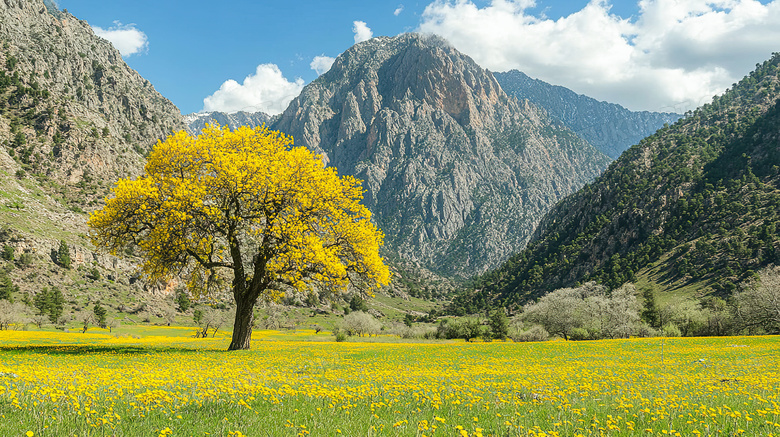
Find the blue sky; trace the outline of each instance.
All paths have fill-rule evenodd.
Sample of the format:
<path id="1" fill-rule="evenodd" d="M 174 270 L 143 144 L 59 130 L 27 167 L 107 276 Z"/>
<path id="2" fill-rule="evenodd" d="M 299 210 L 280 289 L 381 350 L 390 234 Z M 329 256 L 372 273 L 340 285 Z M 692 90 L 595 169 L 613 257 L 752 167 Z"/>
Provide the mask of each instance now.
<path id="1" fill-rule="evenodd" d="M 409 31 L 424 31 L 440 34 L 483 66 L 496 72 L 517 68 L 534 77 L 637 110 L 664 110 L 682 112 L 707 102 L 780 48 L 780 0 L 645 0 L 640 4 L 632 1 L 582 0 L 552 1 L 547 0 L 399 1 L 233 1 L 229 2 L 175 1 L 59 0 L 57 6 L 86 21 L 123 52 L 125 60 L 186 114 L 206 109 L 278 112 L 309 82 L 315 79 L 331 60 L 359 40 L 378 35 L 392 36 Z"/>

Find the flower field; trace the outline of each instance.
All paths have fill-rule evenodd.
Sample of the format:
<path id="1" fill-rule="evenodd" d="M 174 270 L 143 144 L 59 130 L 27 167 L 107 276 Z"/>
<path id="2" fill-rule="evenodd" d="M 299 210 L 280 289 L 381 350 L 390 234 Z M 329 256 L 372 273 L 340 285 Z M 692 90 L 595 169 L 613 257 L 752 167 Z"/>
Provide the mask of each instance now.
<path id="1" fill-rule="evenodd" d="M 670 435 L 679 436 L 780 435 L 780 337 L 755 337 L 644 339 L 586 342 L 504 343 L 347 343 L 296 341 L 296 334 L 255 332 L 251 351 L 226 352 L 228 337 L 204 340 L 188 338 L 182 328 L 158 328 L 158 334 L 135 338 L 93 334 L 11 331 L 0 331 L 0 435 L 5 436 L 403 436 L 483 436 Z M 300 337 L 310 339 L 314 332 L 299 332 Z"/>

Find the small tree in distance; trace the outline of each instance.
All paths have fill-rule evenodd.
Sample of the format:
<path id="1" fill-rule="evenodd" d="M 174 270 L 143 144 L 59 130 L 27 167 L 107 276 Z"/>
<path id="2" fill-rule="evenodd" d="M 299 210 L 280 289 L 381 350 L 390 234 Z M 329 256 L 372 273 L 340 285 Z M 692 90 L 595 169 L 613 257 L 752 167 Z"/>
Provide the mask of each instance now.
<path id="1" fill-rule="evenodd" d="M 94 244 L 117 254 L 129 245 L 137 246 L 143 261 L 141 268 L 151 281 L 165 281 L 182 274 L 189 278 L 187 287 L 195 297 L 229 286 L 236 304 L 236 313 L 229 350 L 249 349 L 253 319 L 253 307 L 260 298 L 275 300 L 286 287 L 305 292 L 314 281 L 320 290 L 344 291 L 349 283 L 369 289 L 389 282 L 389 272 L 378 253 L 384 237 L 371 222 L 371 213 L 360 202 L 363 192 L 358 181 L 350 176 L 339 177 L 333 167 L 325 168 L 321 159 L 303 147 L 290 148 L 291 138 L 263 127 L 252 129 L 241 127 L 234 131 L 210 125 L 196 138 L 182 131 L 157 144 L 150 155 L 143 175 L 136 180 L 120 180 L 104 208 L 92 214 L 88 222 Z"/>
<path id="2" fill-rule="evenodd" d="M 93 306 L 93 311 L 95 318 L 95 323 L 102 328 L 106 328 L 106 324 L 107 310 L 103 307 L 102 307 L 99 301 Z"/>
<path id="3" fill-rule="evenodd" d="M 70 252 L 69 248 L 66 242 L 62 240 L 58 249 L 57 254 L 57 260 L 58 264 L 67 269 L 69 269 L 71 265 L 71 261 Z"/>

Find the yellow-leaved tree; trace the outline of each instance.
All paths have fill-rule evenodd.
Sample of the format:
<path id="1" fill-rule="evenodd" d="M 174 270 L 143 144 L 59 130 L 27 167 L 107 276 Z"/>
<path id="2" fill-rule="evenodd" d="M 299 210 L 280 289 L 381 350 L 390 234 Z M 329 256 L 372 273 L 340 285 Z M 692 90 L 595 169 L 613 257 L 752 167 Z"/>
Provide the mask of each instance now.
<path id="1" fill-rule="evenodd" d="M 104 208 L 93 213 L 88 223 L 94 245 L 116 253 L 130 244 L 137 246 L 143 260 L 141 269 L 151 281 L 164 281 L 176 277 L 188 277 L 188 289 L 196 297 L 210 292 L 229 280 L 236 306 L 236 315 L 229 350 L 249 349 L 254 305 L 261 298 L 274 298 L 288 286 L 302 291 L 314 285 L 321 289 L 344 290 L 350 282 L 370 289 L 389 282 L 389 272 L 378 252 L 384 236 L 371 222 L 369 210 L 360 203 L 363 191 L 358 180 L 349 176 L 338 177 L 335 169 L 325 167 L 319 157 L 303 147 L 292 147 L 292 138 L 266 128 L 240 128 L 233 130 L 208 125 L 197 138 L 181 131 L 158 143 L 151 153 L 142 176 L 133 180 L 120 180 Z"/>

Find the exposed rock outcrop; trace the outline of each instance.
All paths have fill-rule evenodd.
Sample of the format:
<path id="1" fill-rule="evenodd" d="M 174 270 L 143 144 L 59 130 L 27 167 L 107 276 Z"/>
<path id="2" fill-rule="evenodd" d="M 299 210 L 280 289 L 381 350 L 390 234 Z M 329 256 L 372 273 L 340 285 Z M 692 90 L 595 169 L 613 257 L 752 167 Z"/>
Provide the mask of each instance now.
<path id="1" fill-rule="evenodd" d="M 610 160 L 557 121 L 550 119 L 533 105 L 522 103 L 504 93 L 492 75 L 438 37 L 406 34 L 394 38 L 380 37 L 356 45 L 338 57 L 329 71 L 307 86 L 272 127 L 292 135 L 297 144 L 317 151 L 330 166 L 364 180 L 365 202 L 386 235 L 386 248 L 439 273 L 467 276 L 493 267 L 524 246 L 542 215 L 553 204 L 599 174 Z"/>
<path id="2" fill-rule="evenodd" d="M 188 114 L 184 116 L 185 123 L 187 124 L 188 132 L 194 135 L 199 134 L 201 130 L 205 128 L 206 124 L 215 122 L 222 126 L 228 126 L 231 130 L 241 126 L 255 127 L 265 124 L 271 124 L 274 117 L 262 112 L 249 112 L 239 111 L 234 113 L 216 112 L 209 112 Z"/>

